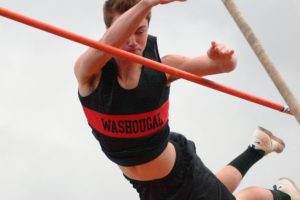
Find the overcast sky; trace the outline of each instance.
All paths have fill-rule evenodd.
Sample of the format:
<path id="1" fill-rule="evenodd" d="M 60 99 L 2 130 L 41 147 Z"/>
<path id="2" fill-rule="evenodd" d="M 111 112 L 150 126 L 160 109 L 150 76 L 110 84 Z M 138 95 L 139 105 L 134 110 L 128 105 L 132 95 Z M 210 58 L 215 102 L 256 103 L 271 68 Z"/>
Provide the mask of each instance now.
<path id="1" fill-rule="evenodd" d="M 4 18 L 0 18 L 0 200 L 31 200 L 35 199 L 54 200 L 138 199 L 138 195 L 124 178 L 118 168 L 105 157 L 90 131 L 77 96 L 77 84 L 73 72 L 73 66 L 76 59 L 87 47 Z M 170 124 L 173 131 L 181 132 L 196 143 L 198 154 L 210 169 L 215 172 L 229 162 L 247 147 L 254 129 L 260 124 L 285 140 L 287 148 L 281 155 L 269 155 L 255 165 L 247 175 L 239 189 L 247 186 L 254 185 L 271 188 L 278 178 L 286 176 L 291 178 L 300 185 L 300 177 L 299 173 L 300 131 L 297 121 L 291 116 L 183 80 L 173 83 L 171 94 Z M 227 11 L 221 0 L 190 0 L 185 3 L 175 3 L 154 8 L 150 29 L 150 33 L 157 36 L 161 55 L 172 53 L 194 56 L 205 54 L 212 40 L 223 42 L 234 49 L 238 58 L 238 66 L 235 72 L 206 78 L 284 105 L 284 101 Z M 238 0 L 237 4 L 259 39 L 273 62 L 298 100 L 300 99 L 299 61 L 300 29 L 300 0 Z M 40 0 L 0 0 L 0 6 L 23 14 L 93 39 L 99 39 L 104 32 L 102 13 L 103 1 L 55 0 L 50 1 Z"/>

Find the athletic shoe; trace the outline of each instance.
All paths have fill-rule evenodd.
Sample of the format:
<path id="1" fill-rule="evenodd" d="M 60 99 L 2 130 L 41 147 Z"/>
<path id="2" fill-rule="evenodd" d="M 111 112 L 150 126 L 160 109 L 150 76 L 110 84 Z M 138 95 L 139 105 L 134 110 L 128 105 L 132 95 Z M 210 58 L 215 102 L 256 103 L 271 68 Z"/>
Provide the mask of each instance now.
<path id="1" fill-rule="evenodd" d="M 291 197 L 291 200 L 300 200 L 300 191 L 298 187 L 296 185 L 291 179 L 287 178 L 280 178 L 276 184 L 276 185 L 273 186 L 274 190 L 277 190 L 287 194 Z"/>
<path id="2" fill-rule="evenodd" d="M 249 147 L 251 147 L 257 150 L 261 150 L 265 152 L 265 154 L 268 154 L 272 152 L 280 153 L 284 150 L 285 146 L 285 145 L 284 141 L 274 135 L 269 131 L 261 127 L 258 127 L 254 132 L 253 136 L 253 140 Z"/>

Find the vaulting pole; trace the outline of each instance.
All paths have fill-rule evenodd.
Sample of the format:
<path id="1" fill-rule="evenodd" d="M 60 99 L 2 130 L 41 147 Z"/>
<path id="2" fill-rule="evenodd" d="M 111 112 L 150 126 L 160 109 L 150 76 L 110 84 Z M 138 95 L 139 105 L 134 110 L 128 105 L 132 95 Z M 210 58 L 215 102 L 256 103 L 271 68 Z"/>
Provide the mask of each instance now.
<path id="1" fill-rule="evenodd" d="M 267 73 L 274 83 L 283 98 L 289 107 L 299 124 L 300 124 L 300 105 L 290 90 L 282 77 L 278 71 L 275 66 L 269 58 L 266 52 L 263 48 L 261 44 L 258 40 L 251 28 L 242 15 L 234 0 L 222 0 L 225 6 L 231 15 L 241 31 L 253 50 L 265 69 Z"/>
<path id="2" fill-rule="evenodd" d="M 191 81 L 210 88 L 232 95 L 254 103 L 256 103 L 273 109 L 284 113 L 291 114 L 289 108 L 285 106 L 250 94 L 240 91 L 234 89 L 214 82 L 207 79 L 202 78 L 198 76 L 172 67 L 137 55 L 130 53 L 108 45 L 99 42 L 79 35 L 62 29 L 45 23 L 28 17 L 6 9 L 0 7 L 0 15 L 13 20 L 59 36 L 68 39 L 85 45 L 108 53 L 115 56 L 124 58 L 134 62 L 139 63 L 145 66 L 150 67 L 156 70 L 160 71 Z"/>

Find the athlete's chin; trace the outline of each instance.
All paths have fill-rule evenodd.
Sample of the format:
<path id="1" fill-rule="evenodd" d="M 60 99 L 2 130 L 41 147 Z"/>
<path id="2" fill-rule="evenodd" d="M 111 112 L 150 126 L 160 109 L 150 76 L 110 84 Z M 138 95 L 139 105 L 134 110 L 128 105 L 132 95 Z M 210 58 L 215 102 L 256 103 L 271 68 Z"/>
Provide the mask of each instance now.
<path id="1" fill-rule="evenodd" d="M 142 51 L 139 51 L 135 53 L 136 55 L 141 56 L 142 56 Z"/>

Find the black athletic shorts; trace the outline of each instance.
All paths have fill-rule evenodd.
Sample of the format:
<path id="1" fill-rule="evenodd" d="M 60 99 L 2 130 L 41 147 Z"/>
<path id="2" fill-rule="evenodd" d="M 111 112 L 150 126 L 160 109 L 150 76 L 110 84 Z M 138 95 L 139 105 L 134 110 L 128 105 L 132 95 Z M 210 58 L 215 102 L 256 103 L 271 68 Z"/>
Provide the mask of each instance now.
<path id="1" fill-rule="evenodd" d="M 235 198 L 227 189 L 208 168 L 207 169 L 200 159 L 196 154 L 195 144 L 191 141 L 187 140 L 183 135 L 176 133 L 171 133 L 169 140 L 174 146 L 176 150 L 176 161 L 174 166 L 170 173 L 165 177 L 161 179 L 149 181 L 140 181 L 132 180 L 126 177 L 137 191 L 139 194 L 141 200 L 235 200 Z"/>

